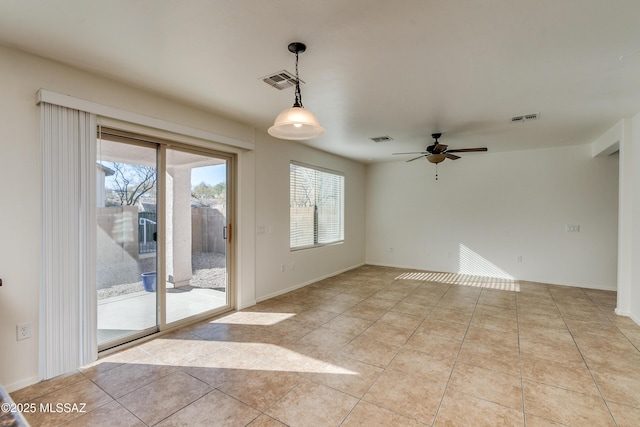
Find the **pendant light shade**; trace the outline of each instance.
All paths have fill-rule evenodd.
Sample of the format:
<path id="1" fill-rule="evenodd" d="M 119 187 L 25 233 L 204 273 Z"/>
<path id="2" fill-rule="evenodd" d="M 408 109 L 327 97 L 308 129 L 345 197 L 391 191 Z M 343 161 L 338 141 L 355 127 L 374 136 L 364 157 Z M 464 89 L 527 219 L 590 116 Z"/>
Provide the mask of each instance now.
<path id="1" fill-rule="evenodd" d="M 273 136 L 281 139 L 298 140 L 305 140 L 321 136 L 325 133 L 325 129 L 319 124 L 314 114 L 302 107 L 298 107 L 294 106 L 283 111 L 278 115 L 273 126 L 268 129 L 268 133 Z"/>
<path id="2" fill-rule="evenodd" d="M 295 97 L 293 106 L 281 112 L 277 117 L 273 126 L 268 129 L 268 133 L 276 138 L 292 140 L 306 140 L 318 137 L 325 133 L 325 129 L 321 126 L 313 113 L 303 107 L 299 83 L 298 66 L 298 54 L 306 51 L 306 47 L 303 43 L 295 42 L 288 45 L 288 50 L 296 55 L 296 74 Z"/>

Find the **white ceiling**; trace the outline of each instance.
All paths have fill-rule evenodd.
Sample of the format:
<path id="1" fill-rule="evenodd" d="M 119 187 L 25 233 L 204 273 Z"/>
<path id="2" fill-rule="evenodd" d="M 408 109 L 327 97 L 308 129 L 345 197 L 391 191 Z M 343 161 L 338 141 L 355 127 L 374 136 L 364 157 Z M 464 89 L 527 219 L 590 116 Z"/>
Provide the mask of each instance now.
<path id="1" fill-rule="evenodd" d="M 294 72 L 294 56 L 286 48 L 292 40 L 307 43 L 307 52 L 300 55 L 300 73 L 304 106 L 314 112 L 328 133 L 306 144 L 367 163 L 399 159 L 391 152 L 423 150 L 430 143 L 432 131 L 444 132 L 441 142 L 455 148 L 486 146 L 493 152 L 589 143 L 622 118 L 640 112 L 640 2 L 636 0 L 454 0 L 446 1 L 424 0 L 179 0 L 58 0 L 44 1 L 0 0 L 0 43 L 86 69 L 266 130 L 279 112 L 293 104 L 293 89 L 279 91 L 262 82 L 260 78 L 283 69 Z M 510 117 L 535 112 L 541 112 L 540 120 L 511 125 Z M 390 134 L 394 141 L 374 144 L 368 138 Z"/>

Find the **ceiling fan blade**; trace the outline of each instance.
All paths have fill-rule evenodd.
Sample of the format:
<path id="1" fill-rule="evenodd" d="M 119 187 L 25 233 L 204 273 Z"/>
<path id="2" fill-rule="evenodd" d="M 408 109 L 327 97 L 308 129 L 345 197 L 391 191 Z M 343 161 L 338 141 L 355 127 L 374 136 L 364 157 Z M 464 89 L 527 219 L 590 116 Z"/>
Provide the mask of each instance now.
<path id="1" fill-rule="evenodd" d="M 482 147 L 478 148 L 474 148 L 456 149 L 449 150 L 446 152 L 450 153 L 459 152 L 484 152 L 488 151 L 486 147 Z"/>
<path id="2" fill-rule="evenodd" d="M 397 155 L 414 154 L 429 154 L 428 152 L 424 151 L 422 152 L 408 152 L 396 153 L 392 153 L 392 155 Z"/>
<path id="3" fill-rule="evenodd" d="M 417 157 L 416 157 L 412 159 L 406 161 L 406 162 L 410 162 L 427 156 L 423 155 L 422 155 Z"/>
<path id="4" fill-rule="evenodd" d="M 448 146 L 443 144 L 438 143 L 438 145 L 437 143 L 433 149 L 433 152 L 438 153 L 440 153 L 445 152 Z"/>
<path id="5" fill-rule="evenodd" d="M 455 160 L 462 158 L 459 156 L 447 153 L 445 153 L 445 155 L 448 159 Z"/>

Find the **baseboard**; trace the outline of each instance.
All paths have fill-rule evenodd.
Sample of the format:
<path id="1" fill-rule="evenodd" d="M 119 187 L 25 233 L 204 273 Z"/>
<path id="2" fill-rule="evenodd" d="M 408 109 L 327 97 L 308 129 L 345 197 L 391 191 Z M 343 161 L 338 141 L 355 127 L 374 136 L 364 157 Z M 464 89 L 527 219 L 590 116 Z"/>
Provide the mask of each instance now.
<path id="1" fill-rule="evenodd" d="M 13 392 L 34 384 L 40 381 L 38 376 L 34 376 L 36 377 L 30 377 L 30 378 L 13 383 L 9 384 L 5 384 L 3 385 L 5 389 L 8 393 L 12 393 Z"/>
<path id="2" fill-rule="evenodd" d="M 537 283 L 543 284 L 544 285 L 559 286 L 576 287 L 586 289 L 600 290 L 607 291 L 617 291 L 617 288 L 582 285 L 566 284 L 543 282 L 527 279 L 515 278 L 514 281 Z M 418 267 L 407 265 L 402 265 L 381 263 L 371 262 L 366 262 L 367 265 L 371 265 L 375 266 L 397 268 L 415 270 L 434 272 L 440 273 L 459 274 L 455 272 L 439 271 L 426 269 L 423 267 Z"/>
<path id="3" fill-rule="evenodd" d="M 248 307 L 254 306 L 259 301 L 255 300 L 252 300 L 247 303 L 243 304 L 238 304 L 235 309 L 239 311 Z"/>
<path id="4" fill-rule="evenodd" d="M 597 290 L 615 292 L 618 290 L 616 288 L 604 287 L 594 286 L 567 284 L 551 283 L 535 281 L 530 280 L 518 279 L 522 282 L 527 282 L 538 283 L 546 285 L 557 286 L 572 287 L 584 289 Z"/>
<path id="5" fill-rule="evenodd" d="M 616 307 L 614 311 L 616 315 L 621 316 L 627 317 L 633 321 L 635 323 L 640 326 L 640 318 L 631 314 L 631 313 L 625 310 L 622 310 Z"/>
<path id="6" fill-rule="evenodd" d="M 367 264 L 368 263 L 363 262 L 331 273 L 296 285 L 287 288 L 264 296 L 256 298 L 256 302 L 258 303 L 292 291 L 309 285 L 320 281 L 343 273 L 349 271 Z"/>
<path id="7" fill-rule="evenodd" d="M 615 312 L 616 315 L 630 317 L 628 312 L 624 310 L 620 310 L 619 308 L 615 308 L 614 312 Z"/>
<path id="8" fill-rule="evenodd" d="M 406 269 L 416 270 L 427 271 L 433 271 L 423 268 L 406 265 L 402 265 L 390 264 L 383 263 L 367 262 L 364 264 L 369 265 L 383 267 L 397 268 Z"/>

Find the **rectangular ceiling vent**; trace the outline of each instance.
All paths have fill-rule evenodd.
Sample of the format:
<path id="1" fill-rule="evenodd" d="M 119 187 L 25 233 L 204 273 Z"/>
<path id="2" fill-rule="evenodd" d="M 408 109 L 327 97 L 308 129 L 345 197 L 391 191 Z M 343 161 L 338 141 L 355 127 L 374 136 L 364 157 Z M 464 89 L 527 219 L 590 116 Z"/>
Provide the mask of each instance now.
<path id="1" fill-rule="evenodd" d="M 540 113 L 532 113 L 530 114 L 523 115 L 517 116 L 515 116 L 511 118 L 511 123 L 524 123 L 525 121 L 536 120 L 540 117 Z"/>
<path id="2" fill-rule="evenodd" d="M 296 80 L 295 76 L 286 70 L 280 71 L 261 78 L 262 81 L 275 88 L 281 90 L 291 87 L 295 86 Z M 304 84 L 304 80 L 300 80 L 300 84 Z"/>
<path id="3" fill-rule="evenodd" d="M 369 138 L 369 139 L 376 143 L 388 142 L 393 140 L 394 139 L 389 136 L 388 135 L 386 136 L 373 137 Z"/>

